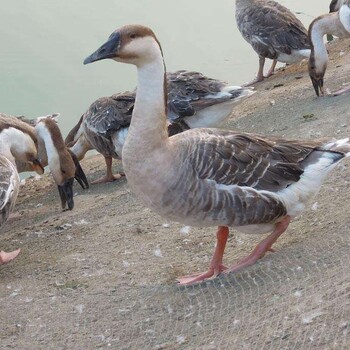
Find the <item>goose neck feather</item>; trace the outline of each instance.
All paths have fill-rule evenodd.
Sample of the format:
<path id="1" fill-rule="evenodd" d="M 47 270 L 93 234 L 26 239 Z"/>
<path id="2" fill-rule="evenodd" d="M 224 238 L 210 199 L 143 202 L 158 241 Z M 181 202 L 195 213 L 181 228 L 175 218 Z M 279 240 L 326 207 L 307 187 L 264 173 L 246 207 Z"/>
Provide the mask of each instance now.
<path id="1" fill-rule="evenodd" d="M 138 85 L 135 105 L 127 138 L 123 150 L 122 156 L 124 169 L 126 173 L 131 172 L 139 161 L 144 162 L 144 155 L 151 156 L 156 149 L 161 149 L 166 143 L 168 139 L 166 109 L 166 92 L 165 69 L 163 58 L 159 45 L 157 44 L 158 48 L 154 47 L 157 53 L 154 60 L 143 65 L 138 65 Z"/>
<path id="2" fill-rule="evenodd" d="M 313 21 L 310 25 L 309 30 L 309 36 L 311 44 L 312 50 L 311 48 L 310 62 L 314 62 L 316 71 L 321 72 L 325 72 L 328 59 L 328 54 L 323 38 L 325 34 L 329 34 L 334 35 L 340 37 L 346 37 L 350 35 L 350 33 L 346 31 L 339 18 L 339 13 L 333 13 L 329 14 L 320 16 Z"/>

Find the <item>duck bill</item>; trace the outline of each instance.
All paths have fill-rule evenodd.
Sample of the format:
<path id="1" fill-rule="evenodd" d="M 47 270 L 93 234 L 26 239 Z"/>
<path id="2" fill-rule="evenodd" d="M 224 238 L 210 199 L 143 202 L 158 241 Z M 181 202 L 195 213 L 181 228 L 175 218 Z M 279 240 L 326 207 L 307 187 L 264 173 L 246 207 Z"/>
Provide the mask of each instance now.
<path id="1" fill-rule="evenodd" d="M 65 210 L 67 206 L 70 211 L 74 208 L 73 191 L 73 186 L 74 178 L 72 178 L 65 181 L 62 185 L 58 185 L 58 189 L 61 201 L 61 205 L 63 210 Z"/>
<path id="2" fill-rule="evenodd" d="M 84 64 L 88 64 L 97 61 L 108 58 L 112 59 L 116 57 L 118 57 L 118 53 L 120 45 L 121 39 L 120 34 L 117 32 L 113 32 L 109 38 L 106 43 L 105 43 L 98 49 L 84 60 Z"/>
<path id="3" fill-rule="evenodd" d="M 312 82 L 315 92 L 317 96 L 320 96 L 321 93 L 322 97 L 324 95 L 323 84 L 323 79 L 321 78 L 322 79 L 313 78 L 311 77 Z"/>
<path id="4" fill-rule="evenodd" d="M 32 170 L 36 172 L 40 175 L 42 175 L 44 172 L 44 168 L 38 159 L 34 159 L 32 162 Z"/>
<path id="5" fill-rule="evenodd" d="M 75 178 L 80 185 L 83 189 L 87 189 L 89 188 L 89 184 L 85 174 L 82 168 L 76 155 L 70 150 L 69 151 L 75 165 Z"/>

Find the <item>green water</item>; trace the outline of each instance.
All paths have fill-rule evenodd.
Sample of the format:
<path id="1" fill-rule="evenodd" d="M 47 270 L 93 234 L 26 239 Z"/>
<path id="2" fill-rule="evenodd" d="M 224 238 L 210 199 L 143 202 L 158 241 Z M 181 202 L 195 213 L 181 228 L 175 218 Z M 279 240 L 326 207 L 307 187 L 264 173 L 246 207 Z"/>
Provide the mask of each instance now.
<path id="1" fill-rule="evenodd" d="M 251 48 L 242 38 L 235 25 L 234 0 L 151 0 L 147 1 L 139 0 L 93 0 L 1 0 L 0 41 L 0 112 L 31 117 L 57 112 L 61 113 L 59 125 L 65 135 L 91 103 L 99 97 L 134 88 L 136 80 L 135 67 L 118 64 L 112 61 L 103 61 L 85 67 L 82 63 L 83 59 L 103 43 L 112 31 L 123 24 L 138 23 L 148 25 L 154 30 L 161 42 L 168 70 L 172 71 L 180 69 L 197 70 L 209 76 L 222 79 L 238 85 L 252 79 L 257 69 L 257 57 Z M 280 2 L 295 11 L 300 11 L 312 16 L 327 12 L 329 0 L 289 0 Z M 313 18 L 306 15 L 298 15 L 307 26 Z"/>

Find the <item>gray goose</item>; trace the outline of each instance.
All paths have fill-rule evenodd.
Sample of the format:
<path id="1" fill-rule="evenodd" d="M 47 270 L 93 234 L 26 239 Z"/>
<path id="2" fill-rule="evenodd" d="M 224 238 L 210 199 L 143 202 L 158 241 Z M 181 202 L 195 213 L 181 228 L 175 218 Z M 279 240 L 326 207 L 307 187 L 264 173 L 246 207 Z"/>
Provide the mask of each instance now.
<path id="1" fill-rule="evenodd" d="M 271 0 L 236 0 L 236 20 L 238 28 L 244 38 L 253 48 L 259 56 L 259 68 L 257 76 L 250 84 L 264 80 L 264 68 L 265 58 L 273 59 L 272 65 L 266 76 L 267 78 L 273 74 L 277 62 L 294 63 L 309 57 L 310 51 L 310 46 L 308 40 L 307 31 L 301 22 L 290 10 L 276 2 Z"/>
<path id="2" fill-rule="evenodd" d="M 350 155 L 349 139 L 334 141 L 296 141 L 279 138 L 269 138 L 226 130 L 205 128 L 188 130 L 170 137 L 168 136 L 166 115 L 167 103 L 164 89 L 165 66 L 159 42 L 151 29 L 138 25 L 127 25 L 113 32 L 106 43 L 84 60 L 85 64 L 108 58 L 120 62 L 134 64 L 137 68 L 138 83 L 136 99 L 128 135 L 123 148 L 123 166 L 130 188 L 146 205 L 164 217 L 189 225 L 205 227 L 218 226 L 216 247 L 207 272 L 182 277 L 178 280 L 180 284 L 189 284 L 215 277 L 222 272 L 233 272 L 252 264 L 265 255 L 277 239 L 287 228 L 291 219 L 303 211 L 307 203 L 317 192 L 328 173 L 339 161 Z M 264 233 L 272 231 L 270 235 L 261 242 L 249 256 L 233 266 L 227 267 L 223 264 L 223 255 L 230 227 L 247 232 Z"/>
<path id="3" fill-rule="evenodd" d="M 309 25 L 309 37 L 311 44 L 311 52 L 308 67 L 310 77 L 317 96 L 324 95 L 324 91 L 323 87 L 324 83 L 324 76 L 327 68 L 328 58 L 328 54 L 327 49 L 323 40 L 324 35 L 328 34 L 336 36 L 340 38 L 350 37 L 350 0 L 343 0 L 338 12 L 330 13 L 318 17 Z M 350 85 L 333 93 L 333 95 L 340 95 L 350 91 Z"/>
<path id="4" fill-rule="evenodd" d="M 168 100 L 167 115 L 169 120 L 168 131 L 170 136 L 191 128 L 219 126 L 228 118 L 236 104 L 253 94 L 253 89 L 236 86 L 232 86 L 220 80 L 209 78 L 200 73 L 181 70 L 174 73 L 167 73 L 167 82 Z M 129 127 L 134 106 L 136 91 L 120 93 L 107 97 L 100 98 L 93 103 L 68 135 L 65 141 L 80 161 L 89 149 L 95 149 L 105 157 L 107 171 L 105 175 L 92 183 L 110 182 L 120 178 L 122 174 L 112 174 L 112 158 L 121 159 L 122 150 Z"/>
<path id="5" fill-rule="evenodd" d="M 70 211 L 74 208 L 73 189 L 74 177 L 84 189 L 88 187 L 87 179 L 74 154 L 69 151 L 65 144 L 56 121 L 51 118 L 42 118 L 35 124 L 35 129 L 39 142 L 45 150 L 45 158 L 49 166 L 52 175 L 57 185 L 61 201 L 62 210 L 66 210 L 66 205 Z"/>

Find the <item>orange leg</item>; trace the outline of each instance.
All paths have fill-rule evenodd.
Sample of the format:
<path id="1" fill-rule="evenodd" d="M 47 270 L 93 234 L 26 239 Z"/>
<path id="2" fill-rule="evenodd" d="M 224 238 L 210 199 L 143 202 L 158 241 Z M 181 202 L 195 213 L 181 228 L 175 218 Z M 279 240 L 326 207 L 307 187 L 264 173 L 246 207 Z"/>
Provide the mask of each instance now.
<path id="1" fill-rule="evenodd" d="M 112 157 L 105 157 L 106 169 L 106 175 L 90 183 L 94 184 L 103 183 L 112 182 L 121 178 L 125 174 L 118 174 L 114 175 L 112 172 Z"/>
<path id="2" fill-rule="evenodd" d="M 20 252 L 20 249 L 18 249 L 14 251 L 9 253 L 2 251 L 0 251 L 0 265 L 10 262 L 12 260 L 17 257 L 17 256 Z"/>
<path id="3" fill-rule="evenodd" d="M 180 277 L 177 280 L 180 285 L 187 285 L 199 282 L 217 277 L 220 273 L 227 268 L 222 264 L 224 251 L 228 237 L 229 231 L 228 227 L 219 226 L 217 233 L 217 242 L 213 256 L 210 263 L 209 269 L 207 272 L 201 273 Z"/>
<path id="4" fill-rule="evenodd" d="M 291 220 L 290 216 L 286 216 L 283 220 L 277 223 L 273 232 L 269 236 L 259 243 L 250 255 L 227 269 L 224 271 L 225 273 L 236 272 L 244 268 L 254 264 L 257 260 L 261 259 L 268 251 L 273 251 L 272 246 L 282 233 L 284 233 L 288 226 Z"/>

